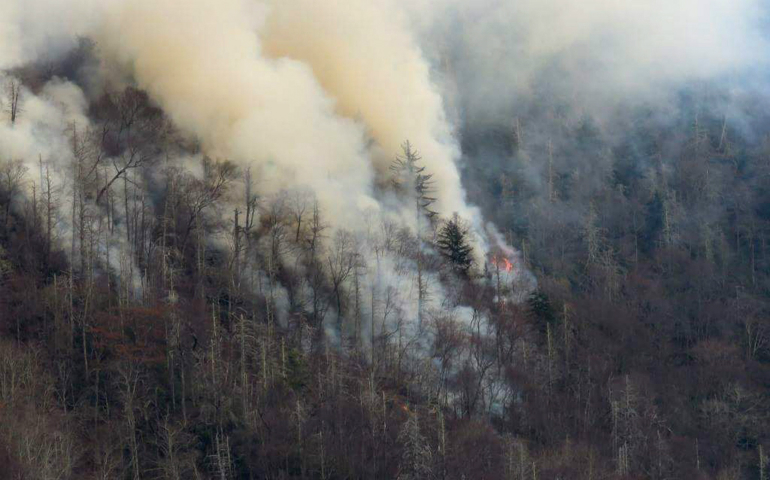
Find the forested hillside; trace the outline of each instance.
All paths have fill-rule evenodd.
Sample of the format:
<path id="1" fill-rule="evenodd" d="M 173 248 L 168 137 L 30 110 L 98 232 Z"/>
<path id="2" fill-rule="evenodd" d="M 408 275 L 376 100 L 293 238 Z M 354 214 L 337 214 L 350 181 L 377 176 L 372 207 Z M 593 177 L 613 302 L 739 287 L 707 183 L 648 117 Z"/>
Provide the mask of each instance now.
<path id="1" fill-rule="evenodd" d="M 695 14 L 687 0 L 674 0 L 652 13 L 639 3 L 589 2 L 579 9 L 559 0 L 473 3 L 455 0 L 409 6 L 387 0 L 307 1 L 190 0 L 182 10 L 171 0 L 73 1 L 70 9 L 36 0 L 34 10 L 12 0 L 0 25 L 0 479 L 587 479 L 659 479 L 768 480 L 770 476 L 770 92 L 757 52 L 765 46 L 754 0 L 708 1 Z M 693 20 L 704 28 L 679 36 Z"/>

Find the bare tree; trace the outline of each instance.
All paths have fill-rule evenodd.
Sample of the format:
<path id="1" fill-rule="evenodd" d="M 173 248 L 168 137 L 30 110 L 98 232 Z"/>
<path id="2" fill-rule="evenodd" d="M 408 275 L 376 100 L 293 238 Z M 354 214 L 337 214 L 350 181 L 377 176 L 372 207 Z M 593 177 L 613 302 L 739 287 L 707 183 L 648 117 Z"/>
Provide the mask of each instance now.
<path id="1" fill-rule="evenodd" d="M 306 275 L 312 296 L 311 300 L 312 306 L 312 318 L 317 327 L 321 324 L 325 316 L 328 305 L 327 297 L 324 293 L 324 289 L 326 284 L 326 273 L 323 267 L 323 261 L 319 255 L 324 237 L 324 233 L 328 226 L 323 220 L 318 202 L 316 200 L 313 204 L 312 215 L 309 222 L 304 240 L 304 249 L 307 273 Z"/>
<path id="2" fill-rule="evenodd" d="M 311 193 L 303 189 L 299 189 L 292 191 L 289 201 L 289 206 L 292 219 L 295 224 L 295 242 L 299 243 L 302 230 L 302 224 L 303 220 L 310 207 L 310 202 L 312 198 Z"/>
<path id="3" fill-rule="evenodd" d="M 315 258 L 318 251 L 319 244 L 324 237 L 324 231 L 328 228 L 327 224 L 323 222 L 318 201 L 316 200 L 313 204 L 313 208 L 312 215 L 308 229 L 308 234 L 305 240 L 306 245 L 310 259 Z"/>
<path id="4" fill-rule="evenodd" d="M 3 203 L 5 203 L 5 224 L 8 228 L 14 198 L 18 195 L 22 180 L 27 171 L 27 167 L 23 164 L 21 160 L 11 160 L 0 164 L 0 180 L 2 184 Z"/>
<path id="5" fill-rule="evenodd" d="M 253 181 L 250 167 L 247 167 L 244 172 L 245 213 L 246 215 L 244 220 L 243 231 L 248 236 L 254 225 L 254 219 L 258 204 L 258 196 L 253 191 Z"/>
<path id="6" fill-rule="evenodd" d="M 117 380 L 118 384 L 118 388 L 122 398 L 125 424 L 132 476 L 134 480 L 140 479 L 141 475 L 139 455 L 140 444 L 137 435 L 137 412 L 140 407 L 137 403 L 141 402 L 140 393 L 140 389 L 142 382 L 141 376 L 137 368 L 130 362 L 126 362 L 119 367 Z"/>
<path id="7" fill-rule="evenodd" d="M 408 139 L 402 146 L 402 154 L 396 157 L 390 167 L 394 175 L 392 181 L 395 188 L 400 192 L 407 196 L 407 199 L 414 202 L 415 207 L 417 242 L 416 262 L 417 266 L 417 284 L 418 298 L 417 317 L 418 325 L 422 328 L 423 308 L 426 300 L 427 288 L 424 274 L 423 218 L 426 217 L 430 223 L 438 213 L 430 208 L 437 198 L 431 196 L 434 191 L 433 185 L 432 174 L 425 173 L 425 167 L 420 165 L 421 157 L 417 151 L 413 149 Z"/>
<path id="8" fill-rule="evenodd" d="M 21 88 L 22 84 L 18 79 L 12 78 L 6 82 L 5 88 L 6 100 L 8 104 L 6 107 L 7 112 L 9 116 L 11 124 L 15 124 L 19 114 L 21 113 L 21 103 L 22 97 Z"/>
<path id="9" fill-rule="evenodd" d="M 437 213 L 429 207 L 437 200 L 430 195 L 434 192 L 433 186 L 432 175 L 425 173 L 425 167 L 420 165 L 421 157 L 418 152 L 413 149 L 409 141 L 406 141 L 402 146 L 402 154 L 396 157 L 390 167 L 393 173 L 393 177 L 392 181 L 395 188 L 406 195 L 414 201 L 418 217 L 423 216 L 433 218 Z"/>
<path id="10" fill-rule="evenodd" d="M 417 414 L 409 414 L 407 421 L 403 425 L 398 436 L 398 440 L 403 446 L 403 453 L 398 475 L 398 480 L 406 480 L 419 479 L 423 480 L 433 478 L 432 465 L 432 453 L 427 440 L 421 432 L 419 426 Z"/>
<path id="11" fill-rule="evenodd" d="M 342 310 L 342 285 L 350 275 L 355 267 L 356 259 L 356 253 L 354 247 L 354 238 L 352 234 L 345 230 L 338 230 L 335 235 L 332 246 L 327 256 L 327 262 L 332 285 L 333 293 L 335 297 L 337 310 L 338 326 L 341 332 L 342 326 L 342 320 L 344 316 Z"/>
<path id="12" fill-rule="evenodd" d="M 282 190 L 272 197 L 264 206 L 262 210 L 262 222 L 268 233 L 270 242 L 268 255 L 270 256 L 269 261 L 275 265 L 280 259 L 285 250 L 285 245 L 288 234 L 288 227 L 289 209 L 287 205 L 288 201 L 288 192 Z"/>
<path id="13" fill-rule="evenodd" d="M 107 149 L 108 153 L 117 153 L 110 157 L 111 173 L 107 175 L 106 181 L 97 194 L 96 203 L 99 203 L 103 196 L 118 179 L 122 178 L 126 184 L 130 182 L 126 174 L 130 170 L 137 169 L 158 154 L 158 144 L 167 130 L 166 123 L 160 111 L 150 105 L 146 93 L 132 88 L 128 88 L 122 92 L 111 96 L 110 99 L 114 106 L 114 116 L 104 127 L 103 147 Z M 128 218 L 128 202 L 126 193 L 126 214 Z M 128 185 L 123 185 L 126 190 Z"/>
<path id="14" fill-rule="evenodd" d="M 53 232 L 55 220 L 54 217 L 57 210 L 56 205 L 58 201 L 58 196 L 56 195 L 48 162 L 44 164 L 41 157 L 40 161 L 41 175 L 41 194 L 44 204 L 43 208 L 44 212 L 46 239 L 46 255 L 45 253 L 46 262 L 50 262 L 50 257 L 53 239 Z"/>
<path id="15" fill-rule="evenodd" d="M 237 172 L 235 165 L 228 161 L 214 161 L 204 156 L 203 163 L 203 178 L 199 179 L 191 175 L 183 175 L 180 181 L 180 198 L 187 211 L 187 220 L 183 228 L 181 246 L 180 251 L 186 245 L 190 234 L 204 211 L 216 204 L 226 193 Z"/>

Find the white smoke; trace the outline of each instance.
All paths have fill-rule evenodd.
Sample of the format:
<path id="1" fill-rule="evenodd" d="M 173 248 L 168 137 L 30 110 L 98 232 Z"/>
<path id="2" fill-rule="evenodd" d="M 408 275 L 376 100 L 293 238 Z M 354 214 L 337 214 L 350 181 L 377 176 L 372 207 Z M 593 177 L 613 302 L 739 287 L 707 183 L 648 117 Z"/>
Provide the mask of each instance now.
<path id="1" fill-rule="evenodd" d="M 743 83 L 766 72 L 768 40 L 767 33 L 768 4 L 763 0 L 593 0 L 581 2 L 565 0 L 415 0 L 409 8 L 422 33 L 423 43 L 436 45 L 435 56 L 445 62 L 449 74 L 458 85 L 463 109 L 474 116 L 489 118 L 505 114 L 512 103 L 533 100 L 533 95 L 545 93 L 598 116 L 619 102 L 651 103 L 658 108 L 667 105 L 676 89 L 699 82 Z"/>
<path id="2" fill-rule="evenodd" d="M 271 1 L 263 33 L 265 52 L 273 58 L 291 58 L 306 62 L 326 92 L 336 100 L 338 113 L 362 121 L 376 144 L 371 154 L 375 168 L 380 174 L 386 174 L 394 153 L 407 138 L 421 153 L 426 171 L 432 173 L 437 193 L 436 209 L 446 217 L 455 212 L 466 218 L 477 219 L 478 212 L 467 205 L 455 162 L 459 155 L 458 147 L 444 110 L 443 99 L 431 80 L 430 67 L 412 34 L 401 4 L 379 0 L 354 0 L 343 2 L 320 2 L 308 0 Z"/>
<path id="3" fill-rule="evenodd" d="M 69 206 L 67 195 L 60 195 L 66 182 L 65 169 L 71 164 L 72 158 L 71 144 L 68 137 L 68 132 L 74 124 L 84 128 L 90 123 L 85 114 L 86 100 L 81 90 L 75 84 L 55 79 L 45 84 L 38 95 L 33 94 L 27 89 L 21 86 L 19 105 L 19 113 L 15 122 L 11 124 L 7 110 L 9 101 L 4 102 L 6 107 L 0 125 L 0 160 L 11 163 L 20 161 L 27 173 L 22 181 L 21 192 L 27 192 L 31 200 L 33 189 L 40 200 L 44 190 L 42 169 L 46 169 L 57 200 L 57 232 L 65 239 L 70 238 L 72 233 L 64 215 Z M 0 76 L 0 92 L 11 82 L 19 82 L 12 77 Z"/>
<path id="4" fill-rule="evenodd" d="M 52 241 L 68 251 L 71 245 L 78 242 L 76 229 L 72 223 L 75 156 L 73 150 L 73 135 L 77 135 L 82 140 L 91 127 L 91 123 L 87 115 L 88 101 L 82 90 L 76 84 L 53 77 L 35 93 L 21 85 L 16 121 L 11 122 L 6 98 L 5 108 L 0 119 L 0 165 L 12 173 L 20 166 L 25 174 L 18 179 L 19 184 L 11 204 L 19 213 L 36 216 L 47 229 L 47 216 L 51 215 Z M 98 241 L 92 243 L 96 249 L 95 254 L 116 272 L 124 273 L 128 270 L 131 274 L 122 276 L 121 280 L 130 282 L 135 293 L 140 291 L 139 269 L 133 268 L 133 260 L 128 262 L 132 268 L 127 269 L 125 256 L 133 249 L 125 241 L 125 222 L 114 222 L 109 229 L 105 223 L 111 220 L 105 215 L 97 215 L 100 209 L 89 196 L 84 199 L 83 208 L 89 212 L 89 222 L 95 222 L 86 229 L 101 232 Z M 10 76 L 0 76 L 0 93 L 10 84 L 22 85 L 19 80 Z M 94 158 L 86 158 L 86 162 L 92 162 Z M 73 264 L 80 258 L 71 258 Z"/>
<path id="5" fill-rule="evenodd" d="M 54 59 L 76 45 L 78 35 L 87 34 L 89 30 L 97 21 L 100 10 L 114 0 L 80 0 L 72 1 L 50 0 L 1 0 L 0 5 L 0 71 L 17 67 L 28 62 Z"/>
<path id="6" fill-rule="evenodd" d="M 362 126 L 334 114 L 333 102 L 316 82 L 306 65 L 289 59 L 269 60 L 262 55 L 255 29 L 256 20 L 241 1 L 212 2 L 199 0 L 185 3 L 182 10 L 178 1 L 139 1 L 121 2 L 107 12 L 96 39 L 108 66 L 117 65 L 134 78 L 183 130 L 199 138 L 208 154 L 252 166 L 260 188 L 266 194 L 291 186 L 306 186 L 312 188 L 330 215 L 335 218 L 372 203 L 371 194 L 372 171 L 366 157 Z"/>
<path id="7" fill-rule="evenodd" d="M 74 45 L 79 34 L 95 39 L 103 63 L 103 82 L 130 81 L 145 89 L 183 131 L 200 140 L 207 154 L 251 166 L 261 192 L 271 194 L 285 188 L 310 188 L 319 199 L 327 216 L 337 225 L 365 218 L 362 212 L 382 208 L 407 221 L 414 216 L 397 211 L 377 193 L 377 186 L 386 184 L 387 168 L 404 140 L 409 139 L 422 154 L 424 164 L 436 183 L 436 208 L 444 217 L 456 212 L 470 220 L 478 231 L 481 250 L 487 250 L 479 210 L 467 203 L 456 164 L 460 151 L 445 110 L 449 101 L 436 86 L 437 76 L 427 58 L 443 68 L 442 86 L 453 76 L 458 83 L 463 106 L 478 111 L 497 112 L 544 81 L 558 84 L 560 92 L 584 106 L 601 109 L 604 100 L 622 97 L 661 98 L 672 84 L 743 74 L 749 67 L 764 63 L 761 53 L 767 45 L 762 29 L 765 12 L 761 0 L 650 0 L 571 2 L 565 0 L 467 1 L 348 0 L 343 2 L 316 2 L 308 0 L 111 0 L 105 1 L 3 0 L 0 22 L 0 69 L 54 56 Z"/>
<path id="8" fill-rule="evenodd" d="M 64 10 L 58 2 L 39 0 L 28 2 L 11 0 L 10 12 L 1 25 L 0 66 L 13 66 L 44 55 L 46 45 L 70 45 L 78 34 L 94 38 L 103 61 L 105 81 L 131 80 L 147 91 L 181 129 L 200 139 L 207 154 L 254 167 L 260 190 L 269 194 L 288 187 L 310 187 L 320 200 L 327 215 L 336 223 L 376 206 L 374 184 L 387 184 L 388 166 L 407 139 L 421 152 L 426 170 L 433 175 L 437 211 L 446 217 L 455 212 L 481 225 L 478 210 L 467 204 L 455 162 L 460 156 L 451 125 L 447 122 L 441 96 L 430 79 L 430 68 L 412 34 L 402 7 L 396 3 L 384 1 L 310 2 L 306 1 L 270 2 L 192 0 L 184 3 L 173 0 L 117 0 L 101 3 L 80 0 L 69 3 L 63 17 L 74 21 L 55 23 L 50 13 Z"/>

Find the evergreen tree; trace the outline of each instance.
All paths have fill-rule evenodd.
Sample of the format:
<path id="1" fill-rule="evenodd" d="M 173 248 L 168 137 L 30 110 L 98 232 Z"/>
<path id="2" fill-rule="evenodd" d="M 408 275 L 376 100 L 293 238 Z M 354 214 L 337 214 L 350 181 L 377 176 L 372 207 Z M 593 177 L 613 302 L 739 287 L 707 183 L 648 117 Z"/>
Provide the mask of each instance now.
<path id="1" fill-rule="evenodd" d="M 468 228 L 463 223 L 456 213 L 451 219 L 445 222 L 438 235 L 437 246 L 442 255 L 449 259 L 452 263 L 457 272 L 466 277 L 473 263 L 472 247 L 468 243 Z"/>
<path id="2" fill-rule="evenodd" d="M 649 253 L 655 250 L 656 244 L 664 228 L 664 199 L 659 191 L 656 190 L 652 198 L 646 205 L 646 214 L 644 218 L 645 225 L 641 237 L 641 246 L 643 251 Z"/>
<path id="3" fill-rule="evenodd" d="M 406 141 L 402 146 L 403 153 L 396 157 L 390 168 L 394 175 L 392 180 L 396 189 L 409 195 L 413 195 L 418 214 L 421 213 L 431 219 L 438 213 L 434 211 L 429 207 L 435 202 L 436 198 L 429 195 L 433 192 L 432 183 L 432 174 L 428 174 L 424 173 L 426 167 L 418 165 L 422 158 L 417 151 L 413 150 L 409 141 Z"/>
<path id="4" fill-rule="evenodd" d="M 397 191 L 409 196 L 410 200 L 414 200 L 418 242 L 417 256 L 418 320 L 418 325 L 422 326 L 423 305 L 427 293 L 427 289 L 423 274 L 423 260 L 422 217 L 426 216 L 430 222 L 437 215 L 429 206 L 437 199 L 428 195 L 432 192 L 432 174 L 424 174 L 425 168 L 417 163 L 422 159 L 417 152 L 413 150 L 410 143 L 406 141 L 402 146 L 403 153 L 395 159 L 390 168 L 394 173 L 393 184 Z"/>
<path id="5" fill-rule="evenodd" d="M 539 330 L 544 333 L 546 332 L 549 324 L 554 324 L 557 318 L 549 296 L 541 291 L 536 291 L 527 299 L 528 312 L 529 316 L 534 322 Z"/>

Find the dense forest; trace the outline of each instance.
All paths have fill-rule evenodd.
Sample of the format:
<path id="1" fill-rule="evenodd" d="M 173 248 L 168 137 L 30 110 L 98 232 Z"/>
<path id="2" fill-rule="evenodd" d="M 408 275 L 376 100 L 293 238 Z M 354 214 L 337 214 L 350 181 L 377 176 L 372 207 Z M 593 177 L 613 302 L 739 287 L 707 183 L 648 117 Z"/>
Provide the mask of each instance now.
<path id="1" fill-rule="evenodd" d="M 755 89 L 726 88 L 723 82 L 704 82 L 677 89 L 664 102 L 622 101 L 600 110 L 587 107 L 546 81 L 515 101 L 488 108 L 466 91 L 480 84 L 459 46 L 443 60 L 443 88 L 454 89 L 459 176 L 470 207 L 445 208 L 451 185 L 424 136 L 399 138 L 400 149 L 377 149 L 387 159 L 372 173 L 374 206 L 335 183 L 332 188 L 286 183 L 281 168 L 281 150 L 270 151 L 266 161 L 252 164 L 228 157 L 217 147 L 222 130 L 240 124 L 230 117 L 196 131 L 199 110 L 167 97 L 162 77 L 109 78 L 103 49 L 113 48 L 83 37 L 56 55 L 21 63 L 0 73 L 0 478 L 19 479 L 587 479 L 658 479 L 769 480 L 770 474 L 770 101 Z M 327 162 L 310 176 L 327 180 L 343 174 Z M 302 125 L 278 122 L 280 129 L 299 133 Z M 348 132 L 343 122 L 319 133 Z M 214 92 L 211 112 L 226 107 Z M 383 143 L 372 131 L 368 143 Z"/>

